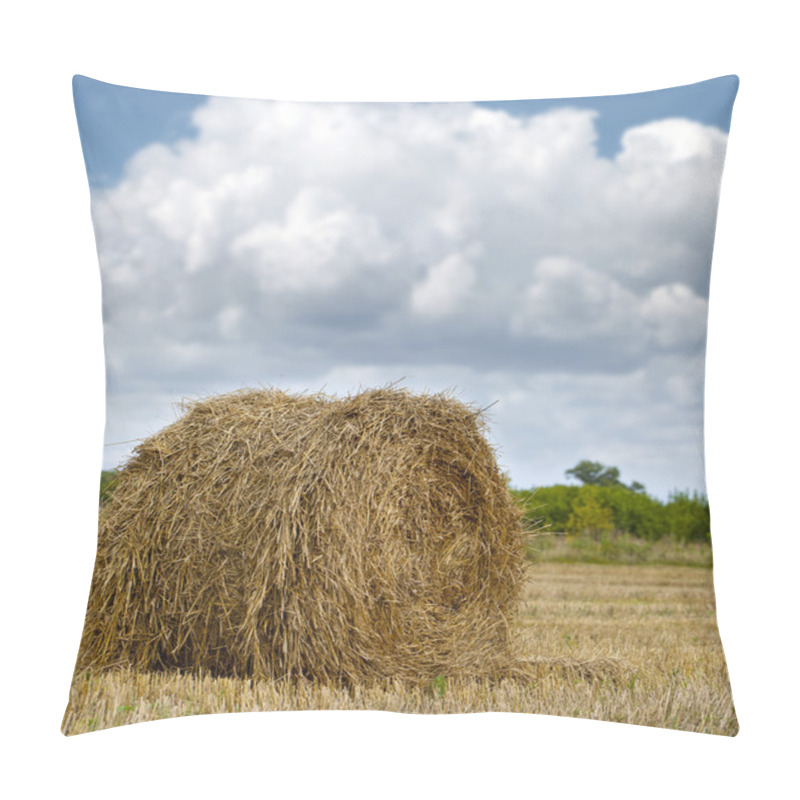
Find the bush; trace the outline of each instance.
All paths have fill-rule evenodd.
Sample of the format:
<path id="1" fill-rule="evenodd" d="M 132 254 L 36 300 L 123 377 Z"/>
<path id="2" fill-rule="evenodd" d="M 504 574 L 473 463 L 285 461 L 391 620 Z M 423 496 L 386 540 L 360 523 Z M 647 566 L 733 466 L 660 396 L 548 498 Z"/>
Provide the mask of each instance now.
<path id="1" fill-rule="evenodd" d="M 602 488 L 593 486 L 583 487 L 573 507 L 572 512 L 567 522 L 566 531 L 571 534 L 589 536 L 596 539 L 606 536 L 614 529 L 614 521 L 612 511 L 603 501 Z"/>
<path id="2" fill-rule="evenodd" d="M 710 538 L 710 516 L 707 498 L 697 493 L 677 492 L 672 494 L 667 503 L 623 485 L 611 486 L 588 485 L 579 486 L 557 485 L 526 490 L 514 490 L 513 493 L 521 507 L 528 527 L 558 532 L 580 533 L 586 531 L 596 538 L 611 530 L 647 541 L 654 541 L 666 538 L 679 542 L 708 542 Z"/>
<path id="3" fill-rule="evenodd" d="M 665 510 L 670 535 L 678 541 L 689 542 L 705 542 L 710 541 L 710 512 L 707 498 L 696 493 L 690 495 L 686 492 L 676 492 L 671 495 Z"/>
<path id="4" fill-rule="evenodd" d="M 553 531 L 565 531 L 575 502 L 580 490 L 577 486 L 556 485 L 549 487 L 541 487 L 530 490 L 516 490 L 512 492 L 520 503 L 523 509 L 524 517 L 529 527 L 544 527 Z"/>
<path id="5" fill-rule="evenodd" d="M 646 540 L 654 540 L 659 539 L 669 531 L 663 503 L 643 493 L 633 491 L 623 486 L 603 488 L 604 501 L 612 510 L 615 529 Z"/>

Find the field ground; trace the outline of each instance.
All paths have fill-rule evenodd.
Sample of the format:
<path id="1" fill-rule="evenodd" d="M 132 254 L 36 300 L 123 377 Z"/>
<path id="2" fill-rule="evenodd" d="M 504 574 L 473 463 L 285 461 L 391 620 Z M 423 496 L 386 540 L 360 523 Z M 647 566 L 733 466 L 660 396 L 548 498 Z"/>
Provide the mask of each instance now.
<path id="1" fill-rule="evenodd" d="M 520 619 L 523 655 L 535 661 L 535 677 L 529 680 L 475 681 L 440 677 L 427 687 L 408 687 L 395 682 L 380 688 L 331 688 L 310 683 L 288 684 L 173 674 L 137 674 L 125 671 L 76 676 L 62 730 L 68 735 L 160 718 L 221 712 L 320 709 L 369 709 L 411 713 L 520 712 L 588 718 L 733 736 L 738 730 L 722 647 L 717 629 L 711 569 L 686 566 L 568 563 L 543 559 L 532 565 Z"/>

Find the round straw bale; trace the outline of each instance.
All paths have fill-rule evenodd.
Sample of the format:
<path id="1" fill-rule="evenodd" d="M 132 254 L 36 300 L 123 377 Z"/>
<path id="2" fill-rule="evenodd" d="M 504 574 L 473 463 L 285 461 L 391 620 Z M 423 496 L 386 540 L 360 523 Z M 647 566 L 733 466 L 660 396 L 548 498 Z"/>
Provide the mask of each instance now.
<path id="1" fill-rule="evenodd" d="M 524 573 L 523 540 L 520 517 L 486 438 L 480 413 L 447 395 L 418 395 L 391 387 L 340 398 L 323 395 L 291 395 L 274 389 L 242 391 L 188 404 L 183 418 L 141 443 L 120 473 L 114 495 L 101 509 L 97 556 L 78 668 L 124 665 L 143 670 L 200 668 L 214 674 L 277 678 L 304 677 L 317 680 L 430 679 L 440 674 L 485 676 L 507 665 L 511 650 L 510 628 Z"/>

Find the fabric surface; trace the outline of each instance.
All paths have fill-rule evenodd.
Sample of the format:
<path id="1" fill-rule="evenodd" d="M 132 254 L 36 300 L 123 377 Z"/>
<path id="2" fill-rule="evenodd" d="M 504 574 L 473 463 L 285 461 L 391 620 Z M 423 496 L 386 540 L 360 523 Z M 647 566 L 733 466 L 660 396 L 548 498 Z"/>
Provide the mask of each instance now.
<path id="1" fill-rule="evenodd" d="M 502 710 L 582 716 L 732 735 L 738 730 L 715 616 L 703 448 L 703 391 L 710 274 L 721 180 L 738 77 L 728 76 L 674 89 L 607 97 L 445 103 L 307 103 L 185 95 L 116 86 L 75 75 L 73 88 L 102 277 L 107 403 L 98 553 L 83 641 L 63 727 L 68 734 L 180 714 L 280 708 L 374 708 L 431 713 Z"/>

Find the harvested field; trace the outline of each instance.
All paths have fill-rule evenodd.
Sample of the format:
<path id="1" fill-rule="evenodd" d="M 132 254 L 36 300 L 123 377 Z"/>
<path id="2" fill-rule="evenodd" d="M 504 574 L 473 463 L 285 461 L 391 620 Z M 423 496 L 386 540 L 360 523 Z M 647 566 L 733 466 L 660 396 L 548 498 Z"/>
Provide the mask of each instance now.
<path id="1" fill-rule="evenodd" d="M 524 592 L 519 627 L 525 655 L 534 660 L 534 674 L 526 680 L 479 680 L 442 674 L 426 685 L 409 685 L 399 680 L 371 686 L 332 687 L 306 680 L 291 682 L 235 679 L 134 671 L 82 672 L 75 677 L 63 729 L 68 734 L 181 715 L 242 711 L 321 709 L 362 709 L 427 713 L 459 713 L 486 711 L 524 712 L 604 720 L 733 736 L 738 730 L 721 643 L 717 631 L 712 575 L 708 568 L 544 563 L 533 566 Z"/>

